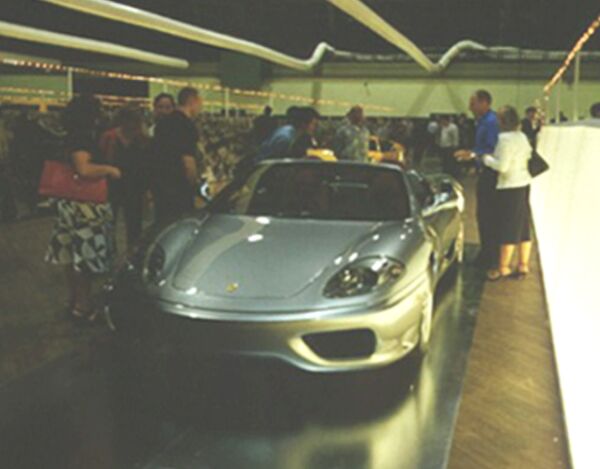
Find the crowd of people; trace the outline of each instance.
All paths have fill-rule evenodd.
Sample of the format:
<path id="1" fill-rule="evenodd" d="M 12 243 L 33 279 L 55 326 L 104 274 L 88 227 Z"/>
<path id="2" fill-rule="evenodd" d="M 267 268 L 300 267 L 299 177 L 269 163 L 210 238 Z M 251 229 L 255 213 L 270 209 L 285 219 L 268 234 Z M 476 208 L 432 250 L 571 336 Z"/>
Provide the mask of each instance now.
<path id="1" fill-rule="evenodd" d="M 99 101 L 91 96 L 77 96 L 69 103 L 62 115 L 62 128 L 66 136 L 59 152 L 80 176 L 109 179 L 109 200 L 105 203 L 80 202 L 62 199 L 56 201 L 57 218 L 46 256 L 48 262 L 65 266 L 70 291 L 69 310 L 73 318 L 86 321 L 95 317 L 91 301 L 91 288 L 93 275 L 108 273 L 115 253 L 114 228 L 116 218 L 121 213 L 125 223 L 127 247 L 132 248 L 140 238 L 148 205 L 154 206 L 152 220 L 162 225 L 192 209 L 198 197 L 199 181 L 205 179 L 225 185 L 241 170 L 267 159 L 312 157 L 311 150 L 329 148 L 337 159 L 368 162 L 370 141 L 375 137 L 403 145 L 409 165 L 417 168 L 424 154 L 439 158 L 444 171 L 458 178 L 466 171 L 478 174 L 477 193 L 477 216 L 481 245 L 477 263 L 488 270 L 488 279 L 493 280 L 527 276 L 531 249 L 528 164 L 541 126 L 535 108 L 528 108 L 522 121 L 513 107 L 505 106 L 494 113 L 491 94 L 481 89 L 469 99 L 474 121 L 465 116 L 438 115 L 428 119 L 368 119 L 360 106 L 353 106 L 342 119 L 322 117 L 314 108 L 291 106 L 283 119 L 275 117 L 269 107 L 258 117 L 225 118 L 205 115 L 198 119 L 203 101 L 195 88 L 183 88 L 176 97 L 162 93 L 154 99 L 151 123 L 142 109 L 128 106 L 121 108 L 108 126 Z M 518 269 L 514 273 L 509 266 L 516 250 L 518 254 Z"/>

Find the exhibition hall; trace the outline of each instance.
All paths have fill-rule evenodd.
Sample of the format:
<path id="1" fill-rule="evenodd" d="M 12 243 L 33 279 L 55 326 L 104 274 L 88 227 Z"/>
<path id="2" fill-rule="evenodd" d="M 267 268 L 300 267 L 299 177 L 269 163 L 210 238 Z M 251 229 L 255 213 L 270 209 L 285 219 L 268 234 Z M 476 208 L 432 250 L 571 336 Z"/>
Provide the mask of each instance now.
<path id="1" fill-rule="evenodd" d="M 596 469 L 600 466 L 595 425 L 600 419 L 600 380 L 592 365 L 600 356 L 600 303 L 595 300 L 598 222 L 592 212 L 600 203 L 595 174 L 600 131 L 600 4 L 596 0 L 2 0 L 0 10 L 0 469 Z"/>

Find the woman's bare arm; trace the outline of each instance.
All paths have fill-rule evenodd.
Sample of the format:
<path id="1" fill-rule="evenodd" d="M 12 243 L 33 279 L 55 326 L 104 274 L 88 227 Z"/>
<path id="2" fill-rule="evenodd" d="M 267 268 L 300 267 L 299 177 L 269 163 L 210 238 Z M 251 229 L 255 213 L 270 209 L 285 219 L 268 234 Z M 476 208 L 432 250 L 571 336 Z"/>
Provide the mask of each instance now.
<path id="1" fill-rule="evenodd" d="M 96 164 L 91 161 L 92 157 L 90 153 L 86 151 L 80 150 L 74 152 L 72 155 L 73 163 L 76 173 L 82 177 L 91 178 L 109 177 L 114 178 L 119 178 L 121 174 L 119 169 L 113 166 Z"/>

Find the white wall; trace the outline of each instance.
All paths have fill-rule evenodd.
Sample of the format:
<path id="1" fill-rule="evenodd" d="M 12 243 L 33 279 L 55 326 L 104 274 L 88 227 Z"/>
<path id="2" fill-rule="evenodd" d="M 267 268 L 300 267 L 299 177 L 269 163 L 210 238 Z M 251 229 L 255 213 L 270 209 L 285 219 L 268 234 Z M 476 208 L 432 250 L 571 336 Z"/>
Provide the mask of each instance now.
<path id="1" fill-rule="evenodd" d="M 583 125 L 546 127 L 541 133 L 539 151 L 549 162 L 551 170 L 534 181 L 532 191 L 532 208 L 539 246 L 557 364 L 572 458 L 576 469 L 595 469 L 600 467 L 600 457 L 597 450 L 598 424 L 600 420 L 600 273 L 600 245 L 599 241 L 600 229 L 600 120 L 597 127 Z"/>

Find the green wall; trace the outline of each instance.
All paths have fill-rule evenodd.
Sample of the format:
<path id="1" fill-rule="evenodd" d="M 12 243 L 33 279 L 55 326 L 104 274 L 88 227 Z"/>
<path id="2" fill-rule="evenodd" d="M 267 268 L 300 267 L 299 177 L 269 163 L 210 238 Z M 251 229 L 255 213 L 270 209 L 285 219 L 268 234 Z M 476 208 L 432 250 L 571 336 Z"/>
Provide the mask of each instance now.
<path id="1" fill-rule="evenodd" d="M 390 107 L 392 112 L 367 111 L 372 115 L 426 116 L 433 112 L 466 113 L 470 94 L 478 88 L 486 88 L 493 94 L 496 106 L 507 104 L 515 105 L 520 111 L 542 98 L 544 85 L 556 68 L 557 64 L 499 64 L 490 63 L 486 64 L 458 64 L 452 67 L 445 76 L 430 77 L 413 65 L 405 64 L 332 64 L 325 66 L 314 74 L 304 74 L 282 69 L 276 70 L 264 84 L 262 90 L 282 94 L 352 103 L 359 103 Z M 66 76 L 41 74 L 0 74 L 0 87 L 5 86 L 46 89 L 67 92 Z M 592 63 L 583 68 L 578 101 L 579 115 L 586 116 L 591 104 L 600 100 L 600 80 L 594 80 L 600 73 Z M 273 104 L 277 113 L 282 114 L 291 105 L 299 103 L 281 98 L 248 97 L 230 92 L 230 103 L 249 107 L 249 112 L 257 112 L 266 104 Z M 563 84 L 560 88 L 561 108 L 569 118 L 573 118 L 574 92 L 572 85 Z M 219 80 L 210 64 L 198 64 L 197 69 L 208 71 L 206 76 L 186 77 L 172 77 L 179 80 L 197 81 L 209 85 L 219 85 Z M 211 90 L 202 90 L 207 110 L 216 111 L 222 108 L 224 101 L 223 92 Z M 347 105 L 320 105 L 319 110 L 326 115 L 343 115 L 347 110 Z M 176 95 L 179 87 L 150 83 L 150 98 L 163 91 Z M 548 104 L 548 111 L 554 116 L 557 100 L 555 90 Z"/>
<path id="2" fill-rule="evenodd" d="M 473 91 L 480 88 L 488 89 L 493 95 L 495 107 L 505 104 L 515 105 L 521 112 L 527 106 L 543 101 L 543 88 L 560 64 L 552 62 L 505 62 L 463 62 L 454 64 L 440 76 L 430 76 L 413 63 L 330 63 L 318 68 L 314 73 L 302 73 L 278 67 L 271 70 L 270 77 L 262 86 L 262 90 L 287 95 L 308 97 L 317 100 L 332 100 L 340 102 L 377 105 L 392 108 L 390 112 L 368 110 L 369 114 L 405 116 L 427 116 L 431 113 L 456 113 L 468 111 L 468 100 Z M 600 73 L 600 64 L 583 62 L 578 102 L 579 115 L 586 116 L 591 104 L 600 100 L 600 81 L 596 80 Z M 231 101 L 261 105 L 272 103 L 276 113 L 283 114 L 288 107 L 299 103 L 286 99 L 232 97 Z M 574 94 L 573 85 L 562 84 L 560 88 L 561 109 L 569 118 L 573 118 Z M 320 112 L 326 115 L 344 115 L 349 105 L 329 105 L 318 106 Z M 549 113 L 554 116 L 556 107 L 556 90 L 546 104 Z M 196 79 L 201 82 L 218 83 L 218 79 L 213 73 Z M 208 92 L 206 97 L 214 101 L 224 101 L 221 93 Z M 211 66 L 206 65 L 197 69 L 211 70 Z M 572 81 L 571 70 L 565 77 Z"/>
<path id="3" fill-rule="evenodd" d="M 50 90 L 56 92 L 67 92 L 67 81 L 66 76 L 43 74 L 0 74 L 0 87 L 12 87 L 34 89 L 39 89 Z M 0 94 L 12 95 L 13 94 L 3 89 L 0 90 Z M 35 96 L 33 93 L 27 96 Z"/>
<path id="4" fill-rule="evenodd" d="M 278 93 L 297 94 L 316 97 L 322 99 L 379 105 L 394 108 L 391 114 L 409 116 L 426 116 L 433 112 L 448 113 L 468 112 L 468 99 L 475 89 L 484 88 L 491 92 L 496 106 L 507 104 L 515 106 L 520 110 L 542 99 L 545 82 L 540 80 L 510 79 L 502 80 L 480 79 L 442 79 L 438 78 L 404 79 L 393 80 L 387 79 L 372 80 L 367 78 L 306 80 L 290 78 L 275 80 L 268 84 L 267 88 Z M 600 82 L 586 81 L 580 84 L 579 97 L 579 115 L 585 114 L 593 102 L 600 101 Z M 574 96 L 573 87 L 563 84 L 560 89 L 561 107 L 567 116 L 572 117 Z M 347 110 L 338 106 L 321 106 L 320 111 L 327 114 L 342 114 Z M 276 112 L 282 112 L 290 103 L 276 101 Z M 553 112 L 556 105 L 556 91 L 549 101 L 549 110 Z"/>

